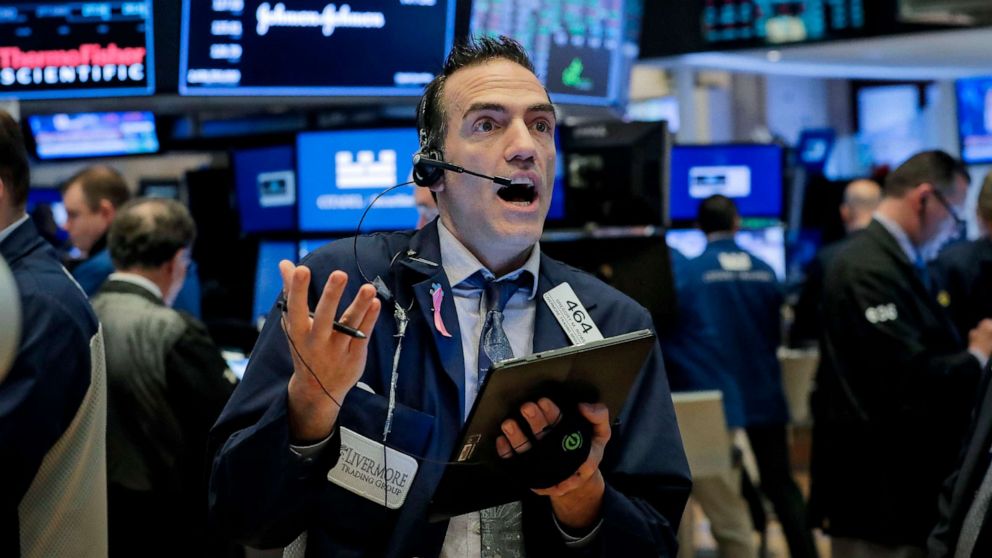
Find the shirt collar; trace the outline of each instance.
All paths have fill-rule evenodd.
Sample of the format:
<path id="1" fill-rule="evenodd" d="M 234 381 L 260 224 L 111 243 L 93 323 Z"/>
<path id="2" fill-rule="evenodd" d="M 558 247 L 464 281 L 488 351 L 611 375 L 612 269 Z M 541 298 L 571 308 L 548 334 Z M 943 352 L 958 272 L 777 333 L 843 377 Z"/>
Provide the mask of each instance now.
<path id="1" fill-rule="evenodd" d="M 25 213 L 25 214 L 8 226 L 2 230 L 0 230 L 0 243 L 13 233 L 16 228 L 20 226 L 29 219 L 29 215 Z"/>
<path id="2" fill-rule="evenodd" d="M 163 296 L 160 288 L 147 278 L 137 274 L 125 272 L 114 272 L 109 275 L 108 280 L 124 282 L 141 287 L 149 291 L 160 300 L 163 300 Z"/>
<path id="3" fill-rule="evenodd" d="M 439 218 L 437 222 L 442 265 L 450 284 L 454 286 L 458 285 L 480 270 L 488 277 L 494 277 L 493 273 L 484 266 L 443 224 Z M 534 279 L 527 299 L 533 299 L 537 292 L 537 281 L 540 264 L 540 244 L 536 242 L 528 258 L 521 267 L 496 279 L 501 280 L 515 278 L 525 271 L 529 271 Z"/>
<path id="4" fill-rule="evenodd" d="M 900 247 L 904 252 L 911 263 L 915 263 L 922 256 L 919 250 L 913 244 L 909 238 L 907 233 L 894 221 L 886 217 L 879 212 L 875 212 L 872 217 L 887 230 L 895 239 Z"/>

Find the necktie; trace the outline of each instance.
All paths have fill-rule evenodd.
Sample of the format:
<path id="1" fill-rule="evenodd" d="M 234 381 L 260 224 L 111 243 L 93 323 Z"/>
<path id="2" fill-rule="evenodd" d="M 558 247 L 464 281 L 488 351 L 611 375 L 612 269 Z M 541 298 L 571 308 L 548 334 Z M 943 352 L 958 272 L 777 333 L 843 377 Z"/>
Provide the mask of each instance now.
<path id="1" fill-rule="evenodd" d="M 471 285 L 482 288 L 485 313 L 479 345 L 478 362 L 478 383 L 480 388 L 492 364 L 514 357 L 513 351 L 503 326 L 503 311 L 516 289 L 528 289 L 532 280 L 529 272 L 523 272 L 514 280 L 495 281 L 487 278 L 479 271 L 467 280 Z M 522 536 L 522 507 L 520 501 L 480 510 L 481 558 L 522 558 L 524 554 Z"/>
<path id="2" fill-rule="evenodd" d="M 992 465 L 986 472 L 982 482 L 963 521 L 955 553 L 955 558 L 966 558 L 970 557 L 978 538 L 982 531 L 984 522 L 992 497 Z"/>
<path id="3" fill-rule="evenodd" d="M 914 263 L 914 270 L 928 292 L 933 292 L 933 285 L 927 264 L 920 253 L 917 253 Z"/>

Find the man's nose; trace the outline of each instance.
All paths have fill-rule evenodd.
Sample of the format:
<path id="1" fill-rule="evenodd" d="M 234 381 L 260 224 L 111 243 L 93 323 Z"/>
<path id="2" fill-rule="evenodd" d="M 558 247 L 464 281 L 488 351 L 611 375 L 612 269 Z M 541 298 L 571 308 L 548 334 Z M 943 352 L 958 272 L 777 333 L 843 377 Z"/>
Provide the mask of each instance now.
<path id="1" fill-rule="evenodd" d="M 506 133 L 507 141 L 505 155 L 506 161 L 519 160 L 532 160 L 536 157 L 537 145 L 529 127 L 523 120 L 515 119 L 511 123 L 509 128 Z"/>

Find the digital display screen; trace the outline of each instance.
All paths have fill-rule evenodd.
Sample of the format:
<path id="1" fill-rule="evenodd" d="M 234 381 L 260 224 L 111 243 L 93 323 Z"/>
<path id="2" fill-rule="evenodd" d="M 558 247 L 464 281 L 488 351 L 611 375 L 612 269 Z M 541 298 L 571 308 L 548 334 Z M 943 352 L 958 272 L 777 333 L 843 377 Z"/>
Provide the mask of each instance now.
<path id="1" fill-rule="evenodd" d="M 145 154 L 157 153 L 159 149 L 154 114 L 150 112 L 137 111 L 131 112 L 82 113 L 74 114 L 34 115 L 27 117 L 37 156 L 40 160 Z"/>
<path id="2" fill-rule="evenodd" d="M 735 236 L 735 240 L 742 249 L 757 257 L 772 267 L 779 281 L 784 281 L 786 274 L 785 235 L 783 226 L 774 226 L 757 229 L 741 229 Z M 674 229 L 666 231 L 666 242 L 670 248 L 677 250 L 690 259 L 695 258 L 702 254 L 707 245 L 706 235 L 699 229 Z"/>
<path id="3" fill-rule="evenodd" d="M 154 93 L 153 34 L 151 0 L 94 2 L 78 1 L 18 1 L 0 3 L 0 98 L 37 99 L 132 95 L 148 95 Z"/>
<path id="4" fill-rule="evenodd" d="M 957 81 L 958 114 L 959 132 L 961 140 L 961 151 L 963 160 L 969 164 L 979 164 L 992 162 L 992 76 L 985 77 L 962 79 Z"/>
<path id="5" fill-rule="evenodd" d="M 598 105 L 620 105 L 621 90 L 626 84 L 630 59 L 636 54 L 637 33 L 629 29 L 639 30 L 639 5 L 633 0 L 473 0 L 469 30 L 473 35 L 510 36 L 522 44 L 534 62 L 536 74 L 545 85 L 553 101 L 559 103 Z M 633 21 L 628 15 L 636 11 L 637 21 Z"/>
<path id="6" fill-rule="evenodd" d="M 179 89 L 182 95 L 420 95 L 424 87 L 440 69 L 453 40 L 455 0 L 354 0 L 344 3 L 292 0 L 275 2 L 254 0 L 184 0 L 183 7 Z"/>
<path id="7" fill-rule="evenodd" d="M 715 46 L 724 43 L 751 42 L 779 44 L 821 40 L 864 28 L 866 24 L 864 0 L 707 0 L 703 9 L 701 21 L 704 41 Z"/>
<path id="8" fill-rule="evenodd" d="M 671 218 L 676 221 L 690 221 L 696 219 L 699 203 L 712 195 L 720 194 L 732 199 L 742 217 L 777 217 L 781 215 L 783 189 L 781 148 L 775 145 L 737 145 L 677 146 L 672 148 L 671 163 L 671 188 L 670 192 Z"/>
<path id="9" fill-rule="evenodd" d="M 296 198 L 297 194 L 295 160 L 292 146 L 273 147 L 241 150 L 234 152 L 232 158 L 242 231 L 247 233 L 295 230 L 296 224 Z"/>
<path id="10" fill-rule="evenodd" d="M 362 214 L 375 197 L 388 188 L 412 180 L 412 156 L 418 149 L 419 143 L 415 128 L 311 132 L 299 134 L 297 138 L 297 154 L 299 193 L 299 230 L 306 232 L 350 232 L 356 230 Z M 413 228 L 419 219 L 413 195 L 415 185 L 398 188 L 378 199 L 362 223 L 362 230 L 399 230 Z"/>
<path id="11" fill-rule="evenodd" d="M 282 290 L 283 284 L 278 265 L 280 261 L 287 260 L 297 263 L 297 246 L 295 242 L 285 241 L 264 241 L 259 244 L 253 301 L 253 319 L 257 323 L 266 317 Z"/>

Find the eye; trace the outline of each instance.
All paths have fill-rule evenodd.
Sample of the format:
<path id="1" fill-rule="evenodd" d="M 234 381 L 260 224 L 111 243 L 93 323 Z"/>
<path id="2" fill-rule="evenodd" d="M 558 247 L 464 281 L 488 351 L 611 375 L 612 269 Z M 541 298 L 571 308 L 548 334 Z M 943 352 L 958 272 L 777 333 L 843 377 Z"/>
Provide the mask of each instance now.
<path id="1" fill-rule="evenodd" d="M 549 122 L 545 120 L 540 120 L 535 123 L 534 127 L 537 131 L 541 133 L 550 133 L 553 128 Z"/>
<path id="2" fill-rule="evenodd" d="M 495 124 L 492 119 L 487 118 L 483 118 L 476 122 L 473 127 L 473 131 L 482 132 L 486 133 L 491 132 L 495 130 Z"/>

